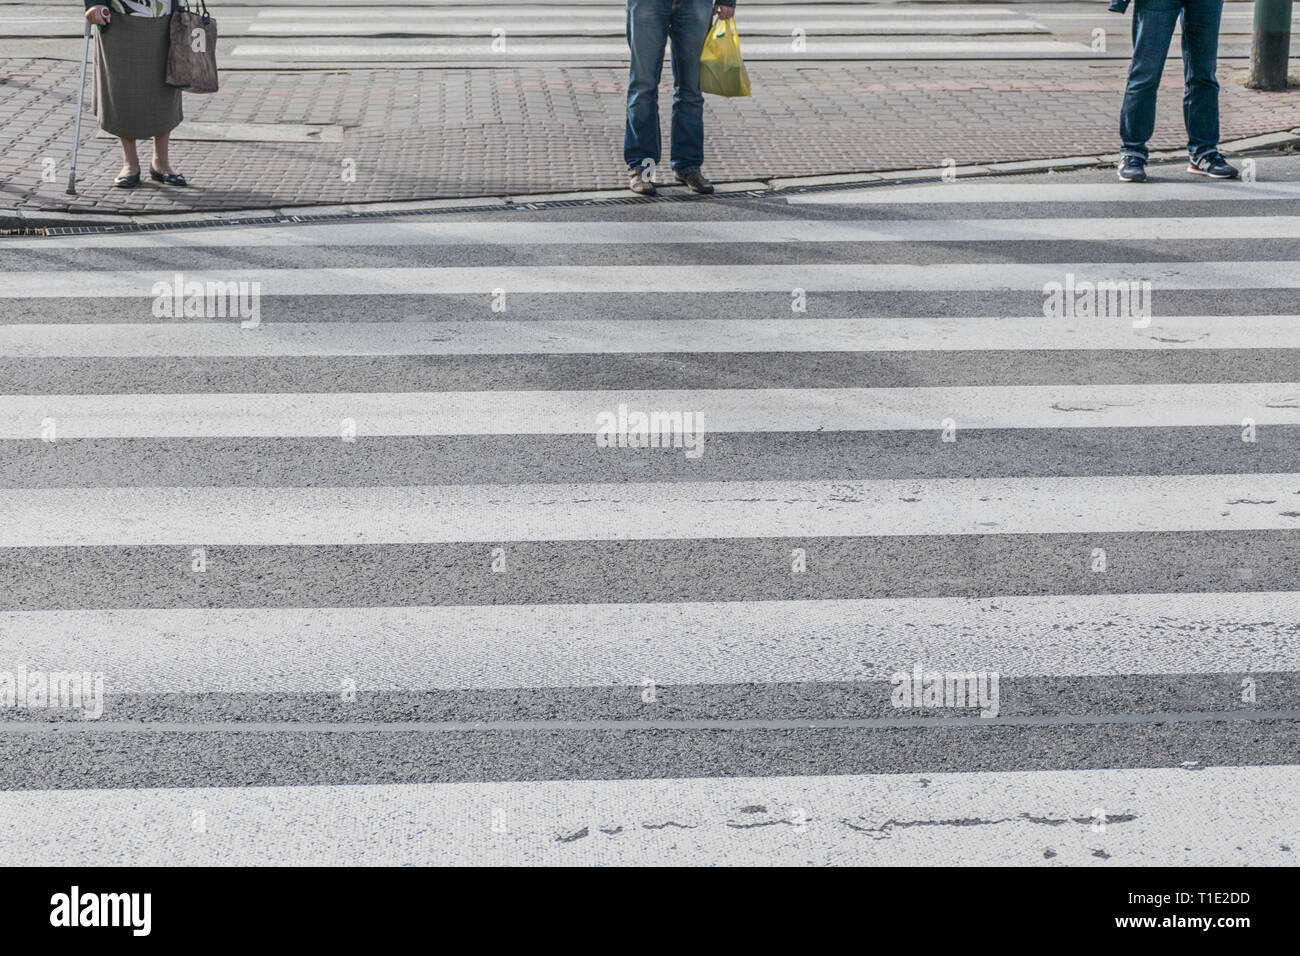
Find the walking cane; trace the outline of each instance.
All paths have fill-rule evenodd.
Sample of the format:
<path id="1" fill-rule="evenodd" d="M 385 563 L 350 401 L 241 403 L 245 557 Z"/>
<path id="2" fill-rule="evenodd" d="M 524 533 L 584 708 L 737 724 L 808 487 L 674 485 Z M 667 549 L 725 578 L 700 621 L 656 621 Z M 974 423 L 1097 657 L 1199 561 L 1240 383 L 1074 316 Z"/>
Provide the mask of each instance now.
<path id="1" fill-rule="evenodd" d="M 79 144 L 81 119 L 83 107 L 86 71 L 86 65 L 89 54 L 91 31 L 91 23 L 87 20 L 85 24 L 83 52 L 81 62 L 79 90 L 75 123 L 74 128 L 74 138 L 71 165 L 66 193 L 70 195 L 76 195 L 76 167 Z"/>

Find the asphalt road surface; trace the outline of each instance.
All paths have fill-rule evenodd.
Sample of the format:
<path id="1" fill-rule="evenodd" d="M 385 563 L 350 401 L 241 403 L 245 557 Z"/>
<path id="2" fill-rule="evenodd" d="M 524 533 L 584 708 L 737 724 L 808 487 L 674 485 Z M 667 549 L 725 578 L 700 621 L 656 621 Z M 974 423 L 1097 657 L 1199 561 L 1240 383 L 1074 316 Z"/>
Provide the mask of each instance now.
<path id="1" fill-rule="evenodd" d="M 102 674 L 103 713 L 55 699 L 0 710 L 0 813 L 11 863 L 734 863 L 1293 864 L 1300 743 L 1300 160 L 1272 154 L 1254 159 L 1255 182 L 1212 183 L 1160 164 L 1150 185 L 1119 185 L 1112 170 L 661 202 L 597 203 L 279 226 L 225 227 L 0 240 L 0 675 Z M 666 447 L 639 447 L 636 414 L 675 424 Z"/>

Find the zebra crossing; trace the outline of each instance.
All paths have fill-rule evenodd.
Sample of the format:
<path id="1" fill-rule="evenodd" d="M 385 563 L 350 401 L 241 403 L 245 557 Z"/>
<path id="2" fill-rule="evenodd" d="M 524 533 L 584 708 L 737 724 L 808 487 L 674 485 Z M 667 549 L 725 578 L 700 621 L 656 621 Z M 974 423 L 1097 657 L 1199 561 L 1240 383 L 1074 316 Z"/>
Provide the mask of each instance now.
<path id="1" fill-rule="evenodd" d="M 227 69 L 263 63 L 293 63 L 304 66 L 438 61 L 521 62 L 560 59 L 625 61 L 626 14 L 623 3 L 523 3 L 485 6 L 471 3 L 401 6 L 338 5 L 322 0 L 314 5 L 227 5 L 221 12 L 223 43 L 229 43 Z M 921 56 L 1092 56 L 1090 41 L 1055 39 L 1052 30 L 1018 5 L 948 4 L 860 4 L 832 7 L 796 2 L 747 6 L 742 15 L 746 57 L 755 60 L 891 58 Z M 29 39 L 38 45 L 44 37 L 66 35 L 77 24 L 56 7 L 33 3 L 5 22 L 0 36 Z"/>
<path id="2" fill-rule="evenodd" d="M 625 5 L 614 0 L 587 3 L 541 0 L 500 5 L 465 1 L 437 5 L 348 0 L 251 4 L 243 0 L 226 0 L 219 11 L 224 69 L 375 67 L 392 61 L 434 67 L 449 63 L 482 68 L 564 60 L 592 66 L 626 63 Z M 1083 0 L 1004 4 L 883 2 L 831 5 L 785 0 L 742 3 L 738 20 L 746 58 L 752 61 L 843 61 L 893 59 L 1127 59 L 1131 53 L 1127 20 Z M 68 48 L 56 41 L 80 36 L 80 22 L 64 9 L 38 0 L 19 0 L 0 24 L 0 46 L 19 56 L 64 56 Z M 1221 56 L 1249 56 L 1253 13 L 1250 3 L 1231 2 L 1224 6 Z"/>
<path id="3" fill-rule="evenodd" d="M 1300 739 L 1300 386 L 1299 199 L 1292 165 L 1254 183 L 1159 183 L 1115 193 L 1105 171 L 982 182 L 877 186 L 752 199 L 483 211 L 397 219 L 0 240 L 0 810 L 18 863 L 1011 863 L 1290 863 Z M 54 691 L 81 674 L 102 678 L 102 712 L 66 706 Z M 1111 308 L 1129 299 L 1086 296 L 1110 282 L 1150 283 L 1138 313 Z M 699 443 L 651 443 L 636 415 Z M 1054 318 L 1044 304 L 1067 280 L 1079 302 Z M 256 323 L 212 295 L 258 296 Z"/>
<path id="4" fill-rule="evenodd" d="M 492 8 L 458 6 L 385 9 L 272 7 L 256 11 L 230 52 L 235 61 L 264 60 L 310 64 L 331 61 L 371 62 L 381 59 L 476 59 L 487 62 L 566 58 L 618 61 L 624 58 L 625 6 L 615 1 L 590 4 L 523 4 Z M 996 57 L 1021 58 L 1093 58 L 1107 53 L 1107 46 L 1096 43 L 1095 29 L 1113 34 L 1108 43 L 1127 50 L 1126 27 L 1085 4 L 1013 5 L 946 3 L 939 5 L 886 3 L 825 6 L 797 3 L 743 4 L 740 16 L 746 58 L 754 61 Z M 1225 8 L 1226 47 L 1235 50 L 1252 19 L 1249 5 L 1233 3 Z"/>
<path id="5" fill-rule="evenodd" d="M 483 10 L 450 7 L 367 12 L 363 15 L 306 17 L 301 10 L 286 8 L 260 10 L 232 49 L 232 57 L 290 57 L 306 60 L 411 57 L 596 57 L 616 59 L 625 55 L 626 12 L 621 4 L 558 6 L 527 5 L 495 9 L 489 17 Z M 974 52 L 1014 55 L 1076 54 L 1089 52 L 1086 44 L 1050 39 L 1049 29 L 1011 8 L 975 6 L 932 8 L 888 5 L 814 9 L 803 5 L 763 6 L 744 10 L 745 54 L 752 60 L 848 58 L 888 55 L 957 55 Z M 372 42 L 357 42 L 365 38 L 387 38 Z"/>

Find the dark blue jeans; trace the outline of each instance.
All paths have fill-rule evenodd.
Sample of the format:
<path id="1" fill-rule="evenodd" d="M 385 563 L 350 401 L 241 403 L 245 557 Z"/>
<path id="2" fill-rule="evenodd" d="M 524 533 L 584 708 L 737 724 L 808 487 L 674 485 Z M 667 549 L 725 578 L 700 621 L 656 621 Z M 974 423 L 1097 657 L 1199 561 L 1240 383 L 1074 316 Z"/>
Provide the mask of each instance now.
<path id="1" fill-rule="evenodd" d="M 624 158 L 629 168 L 645 169 L 647 159 L 657 165 L 661 158 L 658 94 L 666 43 L 671 43 L 674 90 L 671 121 L 671 167 L 675 172 L 684 173 L 700 168 L 703 161 L 703 96 L 699 87 L 699 59 L 712 20 L 713 0 L 627 0 L 627 37 L 631 55 L 624 147 Z"/>
<path id="2" fill-rule="evenodd" d="M 1217 49 L 1223 0 L 1135 0 L 1132 31 L 1134 50 L 1122 109 L 1121 124 L 1122 154 L 1148 158 L 1147 142 L 1154 133 L 1157 92 L 1176 23 L 1182 17 L 1182 49 L 1185 76 L 1184 113 L 1189 153 L 1193 159 L 1217 148 L 1219 136 L 1218 82 L 1216 76 Z"/>

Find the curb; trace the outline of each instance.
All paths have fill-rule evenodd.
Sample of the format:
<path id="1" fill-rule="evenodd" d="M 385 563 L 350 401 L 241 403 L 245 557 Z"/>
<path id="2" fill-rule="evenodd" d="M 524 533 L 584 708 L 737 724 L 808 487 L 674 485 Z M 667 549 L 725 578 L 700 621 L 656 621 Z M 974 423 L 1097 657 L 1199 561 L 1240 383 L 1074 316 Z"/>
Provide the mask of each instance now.
<path id="1" fill-rule="evenodd" d="M 664 186 L 657 197 L 632 197 L 624 188 L 590 191 L 365 203 L 346 205 L 308 205 L 198 213 L 106 214 L 0 210 L 0 235 L 28 235 L 157 230 L 223 225 L 277 224 L 484 210 L 531 209 L 600 204 L 640 204 L 660 202 L 707 201 L 677 186 Z M 945 175 L 966 178 L 1067 170 L 1112 165 L 1120 158 L 1116 153 L 961 166 L 834 174 L 716 184 L 715 199 L 730 196 L 757 198 L 777 192 L 823 190 L 846 186 L 938 179 Z M 1300 142 L 1300 128 L 1222 143 L 1221 150 L 1231 154 L 1272 150 Z M 1186 155 L 1182 150 L 1150 153 L 1151 161 L 1177 160 Z"/>

